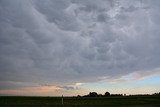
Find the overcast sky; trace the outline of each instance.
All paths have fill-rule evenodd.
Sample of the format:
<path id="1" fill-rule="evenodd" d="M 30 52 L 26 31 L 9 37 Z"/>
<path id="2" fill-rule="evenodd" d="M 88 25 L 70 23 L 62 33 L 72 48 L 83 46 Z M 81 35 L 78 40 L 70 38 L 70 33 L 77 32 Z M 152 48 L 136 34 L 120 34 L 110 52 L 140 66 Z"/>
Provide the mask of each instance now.
<path id="1" fill-rule="evenodd" d="M 123 93 L 125 92 L 129 94 L 144 93 L 151 93 L 160 91 L 160 0 L 0 0 L 0 95 L 62 95 L 60 94 L 71 95 L 84 94 L 92 91 L 104 92 L 108 90 L 114 93 Z"/>

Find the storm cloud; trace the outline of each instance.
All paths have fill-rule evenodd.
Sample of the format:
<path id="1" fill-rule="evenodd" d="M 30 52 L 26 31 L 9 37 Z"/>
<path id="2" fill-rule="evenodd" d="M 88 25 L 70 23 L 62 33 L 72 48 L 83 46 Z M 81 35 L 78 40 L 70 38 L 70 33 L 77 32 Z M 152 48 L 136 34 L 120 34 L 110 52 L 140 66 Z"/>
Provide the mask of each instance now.
<path id="1" fill-rule="evenodd" d="M 141 71 L 144 75 L 146 71 L 152 71 L 149 75 L 157 73 L 153 70 L 160 68 L 160 23 L 160 6 L 159 8 L 160 2 L 159 0 L 98 0 L 36 0 L 0 0 L 0 82 L 0 87 L 6 87 L 5 82 L 15 84 L 12 82 L 27 82 L 27 87 L 29 83 L 41 84 L 56 84 L 54 85 L 64 84 L 63 88 L 69 89 L 73 87 L 67 87 L 66 84 L 80 82 L 84 83 L 87 82 L 98 81 L 99 78 L 112 79 L 120 78 L 126 75 Z"/>

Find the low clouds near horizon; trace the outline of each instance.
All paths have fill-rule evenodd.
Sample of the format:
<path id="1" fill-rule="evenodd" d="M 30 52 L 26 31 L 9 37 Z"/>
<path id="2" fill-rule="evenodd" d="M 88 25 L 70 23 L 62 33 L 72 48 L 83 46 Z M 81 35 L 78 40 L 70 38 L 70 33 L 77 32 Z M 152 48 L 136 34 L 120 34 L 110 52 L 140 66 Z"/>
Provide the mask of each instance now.
<path id="1" fill-rule="evenodd" d="M 54 84 L 58 86 L 61 84 L 67 84 L 82 83 L 102 80 L 105 79 L 117 79 L 130 74 L 140 72 L 142 77 L 148 75 L 153 75 L 159 73 L 159 70 L 154 70 L 160 68 L 160 23 L 160 1 L 158 0 L 44 0 L 0 0 L 0 82 L 0 87 L 11 88 L 3 84 L 6 82 L 24 82 L 28 83 L 32 86 L 34 84 Z M 61 86 L 68 89 L 73 87 Z"/>

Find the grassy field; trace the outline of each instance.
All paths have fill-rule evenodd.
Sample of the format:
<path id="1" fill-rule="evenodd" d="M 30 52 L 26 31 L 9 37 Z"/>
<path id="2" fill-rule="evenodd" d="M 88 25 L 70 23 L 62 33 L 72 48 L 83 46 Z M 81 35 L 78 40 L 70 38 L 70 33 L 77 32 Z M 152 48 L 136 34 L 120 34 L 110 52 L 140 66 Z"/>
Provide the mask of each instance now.
<path id="1" fill-rule="evenodd" d="M 88 98 L 80 97 L 65 97 L 64 99 L 64 103 L 62 106 L 61 102 L 61 98 L 59 97 L 2 97 L 1 95 L 0 100 L 0 107 L 160 107 L 160 96 L 124 96 L 126 97 L 119 96 L 99 97 L 86 97 Z"/>

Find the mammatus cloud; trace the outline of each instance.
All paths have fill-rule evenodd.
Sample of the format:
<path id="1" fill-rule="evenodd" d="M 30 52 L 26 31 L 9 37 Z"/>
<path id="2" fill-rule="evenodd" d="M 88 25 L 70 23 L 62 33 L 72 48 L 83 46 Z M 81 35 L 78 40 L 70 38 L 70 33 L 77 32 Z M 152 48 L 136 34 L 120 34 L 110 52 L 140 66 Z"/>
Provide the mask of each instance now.
<path id="1" fill-rule="evenodd" d="M 30 83 L 26 86 L 36 84 L 55 84 L 55 86 L 63 85 L 61 87 L 68 89 L 72 89 L 65 84 L 74 84 L 78 82 L 88 82 L 97 81 L 101 78 L 107 77 L 108 79 L 112 80 L 118 79 L 128 74 L 139 73 L 135 71 L 143 71 L 142 73 L 149 71 L 153 71 L 150 75 L 156 73 L 154 69 L 158 69 L 160 66 L 160 48 L 159 50 L 160 42 L 160 21 L 159 6 L 160 2 L 157 0 L 148 0 L 144 1 L 138 0 L 46 0 L 45 2 L 42 0 L 0 0 L 0 81 L 11 84 L 17 84 L 17 82 L 25 82 Z M 9 87 L 3 83 L 0 87 Z M 26 87 L 20 83 L 17 87 Z"/>

